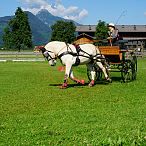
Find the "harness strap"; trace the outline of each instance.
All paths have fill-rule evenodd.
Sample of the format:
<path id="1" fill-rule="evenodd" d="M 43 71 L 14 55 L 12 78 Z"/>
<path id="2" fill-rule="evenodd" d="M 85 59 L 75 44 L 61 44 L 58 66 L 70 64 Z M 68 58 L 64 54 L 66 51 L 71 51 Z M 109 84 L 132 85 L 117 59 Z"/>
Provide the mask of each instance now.
<path id="1" fill-rule="evenodd" d="M 78 56 L 78 54 L 73 52 L 65 51 L 67 52 L 64 52 L 59 55 L 58 56 L 58 57 L 60 60 L 62 56 L 69 54 L 73 56 Z"/>
<path id="2" fill-rule="evenodd" d="M 93 59 L 95 57 L 99 56 L 98 59 L 105 59 L 100 55 L 102 54 L 97 54 L 94 56 L 91 55 L 82 50 L 80 50 L 88 55 L 90 56 L 88 56 L 82 55 L 77 53 L 66 51 L 62 53 L 59 55 L 58 56 L 58 57 L 60 60 L 62 56 L 70 54 L 71 55 L 75 57 L 81 56 L 84 57 L 91 59 Z"/>
<path id="3" fill-rule="evenodd" d="M 94 56 L 86 52 L 80 48 L 76 48 L 77 53 L 72 52 L 71 48 L 67 45 L 67 51 L 64 52 L 59 55 L 58 56 L 59 60 L 60 58 L 60 61 L 62 56 L 70 54 L 71 55 L 74 57 L 76 57 L 76 61 L 74 65 L 76 66 L 80 64 L 80 61 L 79 56 L 85 57 L 91 59 L 91 62 L 95 60 L 99 61 L 100 62 L 98 59 L 102 59 L 100 60 L 104 59 L 101 54 L 97 54 Z M 85 54 L 87 55 L 83 55 L 79 54 L 79 52 L 83 52 Z M 69 47 L 71 51 L 68 51 L 68 49 Z M 94 59 L 95 58 L 97 59 Z"/>

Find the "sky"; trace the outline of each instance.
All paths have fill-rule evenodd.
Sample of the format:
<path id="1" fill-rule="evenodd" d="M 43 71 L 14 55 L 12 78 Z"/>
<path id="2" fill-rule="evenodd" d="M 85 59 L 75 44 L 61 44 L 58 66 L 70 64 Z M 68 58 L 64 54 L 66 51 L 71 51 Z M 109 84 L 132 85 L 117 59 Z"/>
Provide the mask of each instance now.
<path id="1" fill-rule="evenodd" d="M 99 20 L 105 21 L 107 23 L 111 23 L 122 25 L 146 25 L 146 0 L 1 0 L 0 5 L 0 17 L 14 15 L 15 11 L 16 11 L 17 7 L 21 7 L 24 11 L 26 10 L 31 12 L 35 14 L 42 9 L 46 9 L 52 14 L 56 16 L 62 17 L 67 19 L 71 19 L 81 24 L 88 25 L 95 25 L 97 24 Z"/>

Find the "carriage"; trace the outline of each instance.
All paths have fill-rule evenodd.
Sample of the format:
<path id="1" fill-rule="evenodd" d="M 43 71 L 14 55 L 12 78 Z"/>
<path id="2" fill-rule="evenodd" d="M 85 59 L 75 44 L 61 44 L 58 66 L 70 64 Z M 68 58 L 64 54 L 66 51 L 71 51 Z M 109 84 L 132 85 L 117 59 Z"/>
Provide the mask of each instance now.
<path id="1" fill-rule="evenodd" d="M 125 46 L 118 44 L 120 45 L 112 46 L 99 46 L 98 48 L 100 51 L 102 55 L 104 55 L 106 62 L 105 66 L 106 66 L 108 73 L 110 76 L 110 72 L 120 72 L 121 74 L 121 78 L 123 82 L 127 82 L 131 81 L 136 80 L 137 70 L 137 58 L 135 52 L 132 50 L 128 50 Z M 99 68 L 95 63 L 94 68 L 96 72 L 96 78 L 95 76 L 96 81 L 100 81 L 102 78 L 102 72 L 100 68 Z M 91 75 L 87 68 L 87 75 L 89 79 L 90 81 L 91 79 Z"/>

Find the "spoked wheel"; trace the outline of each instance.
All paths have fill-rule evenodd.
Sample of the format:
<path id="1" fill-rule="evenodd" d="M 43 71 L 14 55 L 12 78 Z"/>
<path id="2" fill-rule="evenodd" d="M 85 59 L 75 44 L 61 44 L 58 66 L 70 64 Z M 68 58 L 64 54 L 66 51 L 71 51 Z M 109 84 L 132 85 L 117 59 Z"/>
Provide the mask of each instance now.
<path id="1" fill-rule="evenodd" d="M 137 57 L 135 56 L 133 56 L 132 65 L 132 80 L 136 80 L 137 72 Z"/>
<path id="2" fill-rule="evenodd" d="M 93 71 L 95 71 L 95 82 L 98 81 L 100 81 L 102 77 L 102 72 L 100 68 L 95 64 L 91 67 L 93 67 Z M 90 82 L 92 79 L 91 73 L 89 69 L 87 67 L 87 75 Z"/>
<path id="3" fill-rule="evenodd" d="M 134 60 L 134 58 L 131 60 L 125 60 L 122 64 L 122 69 L 121 74 L 123 82 L 128 82 L 134 80 L 136 80 L 137 68 L 137 59 L 135 58 Z"/>

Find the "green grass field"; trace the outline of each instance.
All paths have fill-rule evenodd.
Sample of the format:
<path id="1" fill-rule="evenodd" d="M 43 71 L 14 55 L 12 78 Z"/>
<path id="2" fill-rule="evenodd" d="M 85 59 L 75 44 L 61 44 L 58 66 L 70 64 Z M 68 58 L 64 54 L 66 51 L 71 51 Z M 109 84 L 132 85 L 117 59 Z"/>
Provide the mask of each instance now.
<path id="1" fill-rule="evenodd" d="M 129 83 L 120 83 L 120 73 L 112 73 L 113 78 L 113 82 L 109 84 L 100 83 L 91 88 L 86 85 L 84 86 L 79 86 L 69 80 L 70 87 L 64 90 L 57 87 L 63 82 L 64 72 L 58 72 L 57 67 L 50 67 L 47 62 L 10 62 L 0 63 L 0 139 L 0 146 L 76 146 L 146 146 L 146 60 L 138 60 L 138 67 L 137 80 Z M 85 66 L 75 67 L 74 70 L 75 75 L 80 78 L 85 79 L 86 83 L 88 82 Z"/>

